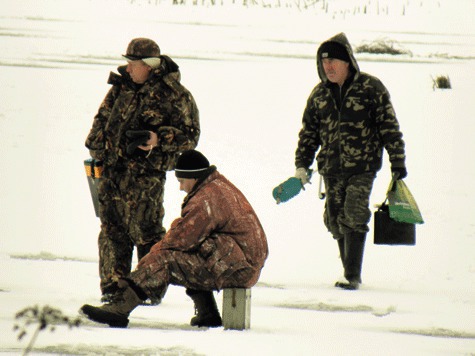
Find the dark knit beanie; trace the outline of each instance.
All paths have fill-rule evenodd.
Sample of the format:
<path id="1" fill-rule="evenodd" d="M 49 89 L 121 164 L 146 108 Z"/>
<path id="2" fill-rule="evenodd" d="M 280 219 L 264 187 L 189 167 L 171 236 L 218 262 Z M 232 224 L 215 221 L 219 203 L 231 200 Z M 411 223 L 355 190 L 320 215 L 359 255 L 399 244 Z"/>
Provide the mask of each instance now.
<path id="1" fill-rule="evenodd" d="M 321 45 L 320 50 L 321 59 L 330 58 L 342 60 L 347 62 L 351 62 L 347 49 L 342 45 L 336 42 L 326 42 Z"/>
<path id="2" fill-rule="evenodd" d="M 208 160 L 203 154 L 198 151 L 194 150 L 189 150 L 182 153 L 179 157 L 176 164 L 175 171 L 176 178 L 198 179 L 205 175 L 210 167 L 210 164 Z"/>

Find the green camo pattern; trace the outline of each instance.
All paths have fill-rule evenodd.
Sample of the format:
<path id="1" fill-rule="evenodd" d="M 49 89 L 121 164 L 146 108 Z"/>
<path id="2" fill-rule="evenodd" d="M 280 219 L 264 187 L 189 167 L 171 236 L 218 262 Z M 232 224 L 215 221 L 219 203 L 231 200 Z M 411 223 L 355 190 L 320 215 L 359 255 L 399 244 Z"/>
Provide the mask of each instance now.
<path id="1" fill-rule="evenodd" d="M 317 149 L 319 151 L 316 159 L 319 173 L 323 175 L 338 174 L 359 174 L 367 172 L 378 172 L 382 167 L 383 147 L 387 150 L 392 166 L 404 166 L 405 156 L 405 146 L 396 116 L 387 90 L 379 79 L 366 73 L 360 72 L 349 43 L 344 34 L 340 34 L 329 40 L 339 42 L 347 48 L 356 73 L 342 102 L 341 108 L 338 108 L 330 90 L 328 81 L 317 54 L 317 66 L 321 81 L 313 90 L 309 96 L 303 116 L 295 162 L 296 167 L 310 168 L 314 160 Z"/>
<path id="2" fill-rule="evenodd" d="M 99 269 L 103 294 L 107 292 L 107 288 L 120 278 L 130 274 L 133 250 L 136 245 L 139 258 L 146 254 L 152 245 L 161 240 L 166 232 L 163 226 L 164 209 L 163 205 L 166 171 L 173 169 L 180 151 L 196 148 L 200 135 L 199 112 L 191 93 L 180 83 L 180 71 L 164 72 L 164 67 L 156 68 L 146 83 L 140 86 L 134 84 L 126 71 L 126 65 L 118 68 L 119 74 L 111 73 L 108 83 L 113 85 L 101 104 L 86 140 L 86 146 L 94 159 L 103 161 L 103 172 L 98 189 L 99 201 L 99 216 L 101 220 L 101 231 L 99 235 Z M 147 130 L 156 132 L 159 138 L 158 146 L 150 152 L 137 150 L 129 156 L 126 149 L 133 139 L 129 139 L 125 133 L 129 130 Z"/>
<path id="3" fill-rule="evenodd" d="M 195 148 L 198 142 L 200 134 L 199 114 L 197 106 L 191 94 L 180 82 L 180 72 L 173 72 L 163 76 L 160 68 L 155 70 L 153 76 L 142 86 L 138 86 L 132 82 L 124 66 L 118 68 L 119 74 L 111 73 L 109 83 L 113 85 L 104 99 L 94 120 L 92 128 L 86 140 L 86 146 L 90 151 L 91 157 L 104 162 L 104 174 L 107 175 L 108 167 L 123 167 L 138 173 L 144 173 L 154 170 L 166 171 L 173 169 L 179 152 Z M 158 146 L 152 150 L 151 154 L 147 157 L 148 152 L 139 150 L 131 157 L 127 156 L 126 147 L 133 141 L 124 135 L 127 130 L 147 130 L 156 132 L 160 139 Z"/>
<path id="4" fill-rule="evenodd" d="M 327 193 L 324 214 L 324 221 L 327 228 L 332 234 L 335 239 L 341 238 L 346 234 L 355 231 L 364 233 L 369 231 L 368 224 L 371 217 L 371 212 L 369 208 L 369 201 L 375 177 L 375 173 L 364 173 L 364 174 L 334 177 L 328 176 L 324 178 Z"/>

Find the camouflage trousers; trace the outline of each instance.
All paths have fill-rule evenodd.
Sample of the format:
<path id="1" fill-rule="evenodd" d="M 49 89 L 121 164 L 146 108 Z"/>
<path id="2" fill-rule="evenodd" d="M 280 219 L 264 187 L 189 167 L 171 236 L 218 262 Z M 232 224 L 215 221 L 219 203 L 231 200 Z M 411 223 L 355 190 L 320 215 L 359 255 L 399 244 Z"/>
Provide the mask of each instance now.
<path id="1" fill-rule="evenodd" d="M 346 234 L 353 232 L 365 233 L 369 230 L 368 226 L 371 216 L 371 212 L 369 208 L 369 202 L 372 189 L 376 174 L 372 172 L 354 175 L 326 176 L 324 178 L 326 193 L 326 200 L 324 214 L 324 223 L 335 239 L 340 239 Z"/>
<path id="2" fill-rule="evenodd" d="M 220 289 L 215 277 L 206 267 L 206 259 L 197 252 L 192 253 L 188 252 L 169 250 L 160 250 L 154 251 L 153 248 L 150 253 L 141 259 L 136 269 L 129 275 L 128 279 L 132 280 L 149 298 L 162 298 L 170 284 L 196 290 L 216 290 Z M 255 273 L 249 268 L 245 268 L 235 272 L 224 281 L 222 287 L 232 287 L 246 285 Z"/>
<path id="3" fill-rule="evenodd" d="M 117 280 L 126 276 L 130 273 L 134 248 L 136 245 L 138 260 L 147 254 L 152 246 L 163 238 L 166 229 L 162 226 L 164 214 L 163 202 L 166 177 L 165 171 L 146 175 L 135 175 L 124 172 L 117 172 L 113 174 L 109 172 L 108 176 L 102 178 L 99 187 L 99 210 L 101 221 L 101 229 L 98 240 L 99 250 L 99 264 L 100 286 L 103 294 L 115 292 L 110 290 Z"/>

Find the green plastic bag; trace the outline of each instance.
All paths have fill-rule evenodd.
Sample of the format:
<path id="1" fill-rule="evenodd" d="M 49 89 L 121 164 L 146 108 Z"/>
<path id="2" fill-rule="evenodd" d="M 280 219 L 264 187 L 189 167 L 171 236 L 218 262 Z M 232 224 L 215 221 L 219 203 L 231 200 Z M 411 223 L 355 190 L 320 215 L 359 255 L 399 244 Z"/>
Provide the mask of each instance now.
<path id="1" fill-rule="evenodd" d="M 403 180 L 393 180 L 391 189 L 388 191 L 387 196 L 389 208 L 389 214 L 390 218 L 396 221 L 412 224 L 423 224 L 424 222 L 419 208 L 414 198 L 409 189 Z"/>

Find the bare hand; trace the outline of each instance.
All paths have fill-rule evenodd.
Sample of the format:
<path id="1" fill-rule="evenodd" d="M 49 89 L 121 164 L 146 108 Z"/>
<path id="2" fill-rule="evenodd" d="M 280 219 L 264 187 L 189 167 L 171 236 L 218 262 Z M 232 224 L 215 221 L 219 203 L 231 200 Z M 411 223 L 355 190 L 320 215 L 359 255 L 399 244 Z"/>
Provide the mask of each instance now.
<path id="1" fill-rule="evenodd" d="M 149 151 L 151 150 L 158 145 L 158 137 L 156 133 L 151 131 L 149 131 L 150 133 L 150 139 L 143 145 L 137 147 L 145 151 Z"/>

